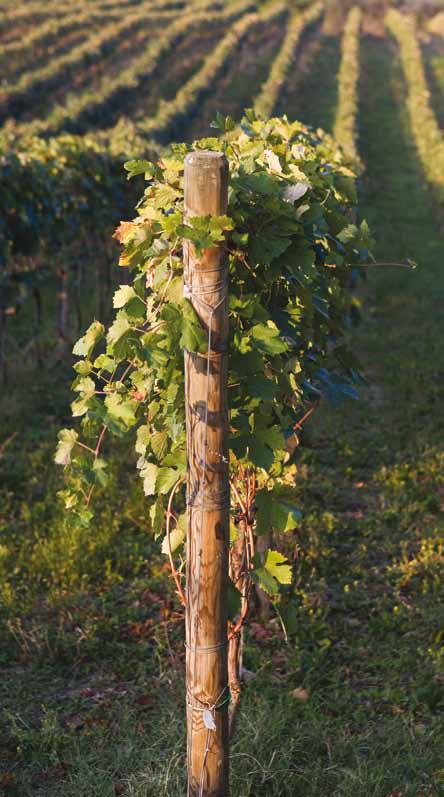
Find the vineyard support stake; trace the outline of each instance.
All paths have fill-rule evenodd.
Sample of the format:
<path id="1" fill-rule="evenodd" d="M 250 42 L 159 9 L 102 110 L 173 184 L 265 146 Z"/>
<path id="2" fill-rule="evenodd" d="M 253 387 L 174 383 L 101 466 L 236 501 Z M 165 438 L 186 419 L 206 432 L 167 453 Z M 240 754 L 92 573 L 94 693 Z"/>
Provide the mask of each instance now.
<path id="1" fill-rule="evenodd" d="M 209 349 L 208 354 L 185 353 L 185 392 L 187 427 L 187 573 L 186 660 L 188 779 L 188 797 L 228 797 L 228 707 L 229 697 L 227 667 L 227 603 L 229 524 L 228 423 L 227 383 L 228 369 L 228 267 L 224 246 L 213 247 L 198 255 L 190 243 L 184 240 L 184 292 L 193 305 L 208 335 Z M 187 155 L 185 162 L 185 218 L 226 215 L 229 165 L 224 155 L 214 152 L 196 151 Z"/>

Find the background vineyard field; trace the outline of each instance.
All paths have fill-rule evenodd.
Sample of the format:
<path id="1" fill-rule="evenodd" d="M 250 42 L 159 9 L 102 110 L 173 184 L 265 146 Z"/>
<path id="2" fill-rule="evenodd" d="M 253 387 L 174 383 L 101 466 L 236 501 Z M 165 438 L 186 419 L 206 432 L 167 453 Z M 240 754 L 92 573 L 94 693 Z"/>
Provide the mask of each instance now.
<path id="1" fill-rule="evenodd" d="M 138 194 L 138 186 L 128 185 L 122 165 L 126 158 L 157 155 L 172 140 L 188 141 L 213 134 L 211 123 L 216 113 L 240 118 L 246 106 L 268 115 L 284 113 L 331 132 L 348 151 L 359 157 L 356 147 L 359 53 L 350 65 L 348 50 L 363 34 L 364 40 L 384 38 L 392 50 L 397 47 L 385 16 L 386 6 L 369 2 L 355 18 L 355 30 L 346 35 L 346 22 L 354 4 L 333 2 L 305 4 L 300 0 L 275 0 L 266 3 L 243 0 L 141 0 L 137 2 L 70 2 L 62 6 L 34 1 L 17 5 L 3 4 L 0 19 L 0 146 L 3 153 L 0 176 L 2 183 L 0 242 L 1 283 L 0 368 L 4 376 L 17 364 L 17 345 L 24 347 L 30 363 L 41 360 L 42 352 L 52 348 L 58 358 L 59 344 L 72 337 L 92 315 L 104 315 L 117 274 L 110 232 L 119 220 L 128 216 Z M 426 124 L 435 140 L 440 138 L 439 126 L 442 115 L 442 13 L 438 4 L 414 8 L 427 82 L 433 91 L 432 123 Z M 440 155 L 434 172 L 444 169 Z M 19 314 L 26 324 L 14 323 Z M 429 162 L 437 160 L 429 151 Z"/>
<path id="2" fill-rule="evenodd" d="M 358 400 L 341 409 L 323 406 L 306 425 L 298 452 L 294 500 L 304 513 L 302 523 L 286 542 L 295 581 L 285 598 L 288 616 L 271 609 L 269 618 L 252 623 L 246 639 L 245 666 L 255 673 L 243 699 L 232 759 L 233 794 L 240 797 L 438 797 L 444 793 L 444 450 L 443 262 L 444 164 L 444 6 L 441 0 L 414 1 L 190 0 L 32 0 L 0 4 L 0 797 L 170 796 L 184 789 L 183 621 L 158 544 L 149 532 L 143 493 L 124 440 L 114 447 L 107 493 L 99 491 L 94 533 L 67 530 L 58 496 L 63 478 L 52 463 L 58 430 L 70 422 L 72 345 L 92 319 L 109 320 L 114 289 L 127 280 L 113 232 L 122 219 L 131 219 L 144 187 L 142 176 L 128 182 L 123 164 L 134 157 L 159 158 L 172 142 L 216 135 L 212 122 L 218 113 L 240 122 L 246 107 L 266 116 L 284 115 L 332 135 L 358 164 L 359 217 L 370 221 L 379 262 L 418 263 L 418 268 L 373 266 L 356 283 L 350 334 L 369 381 Z"/>

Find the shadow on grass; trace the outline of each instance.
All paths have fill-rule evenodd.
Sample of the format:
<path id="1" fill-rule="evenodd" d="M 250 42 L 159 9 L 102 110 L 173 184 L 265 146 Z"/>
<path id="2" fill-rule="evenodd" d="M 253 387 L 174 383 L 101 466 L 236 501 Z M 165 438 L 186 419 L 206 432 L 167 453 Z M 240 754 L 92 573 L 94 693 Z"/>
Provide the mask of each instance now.
<path id="1" fill-rule="evenodd" d="M 322 35 L 318 25 L 302 38 L 300 50 L 300 55 L 291 71 L 287 84 L 280 97 L 276 111 L 277 116 L 287 114 L 290 119 L 297 119 L 315 128 L 320 127 L 329 132 L 333 129 L 336 108 L 337 96 L 336 76 L 339 68 L 340 58 L 340 41 L 338 37 Z"/>

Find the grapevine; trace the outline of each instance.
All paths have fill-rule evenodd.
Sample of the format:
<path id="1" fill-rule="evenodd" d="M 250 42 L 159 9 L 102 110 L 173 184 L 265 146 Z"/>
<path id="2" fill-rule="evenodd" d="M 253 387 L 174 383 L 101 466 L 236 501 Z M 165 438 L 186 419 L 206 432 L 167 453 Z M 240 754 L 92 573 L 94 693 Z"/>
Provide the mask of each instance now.
<path id="1" fill-rule="evenodd" d="M 334 129 L 334 137 L 354 159 L 358 157 L 356 146 L 356 121 L 358 102 L 357 93 L 359 74 L 359 40 L 362 12 L 359 7 L 353 7 L 349 13 L 346 22 L 341 45 L 341 63 L 338 76 L 338 101 Z"/>
<path id="2" fill-rule="evenodd" d="M 108 330 L 96 320 L 73 348 L 77 357 L 73 416 L 80 420 L 80 428 L 60 431 L 56 462 L 65 467 L 67 483 L 61 494 L 71 522 L 87 525 L 93 521 L 92 497 L 96 488 L 107 484 L 106 448 L 109 435 L 134 435 L 137 464 L 147 498 L 152 532 L 158 537 L 168 531 L 162 547 L 170 559 L 184 539 L 184 479 L 186 468 L 183 350 L 206 352 L 207 336 L 182 289 L 182 240 L 190 239 L 198 251 L 227 238 L 230 268 L 230 467 L 233 496 L 233 551 L 236 539 L 248 553 L 241 572 L 233 573 L 232 591 L 234 598 L 233 635 L 248 613 L 250 587 L 256 582 L 277 601 L 280 585 L 291 581 L 291 568 L 279 551 L 269 550 L 258 558 L 254 539 L 271 528 L 280 533 L 296 528 L 300 517 L 288 490 L 294 471 L 295 432 L 322 396 L 336 402 L 345 396 L 357 398 L 356 385 L 360 380 L 358 364 L 345 342 L 350 299 L 347 288 L 351 265 L 368 260 L 370 240 L 365 221 L 359 228 L 348 222 L 348 212 L 354 201 L 353 174 L 347 161 L 328 137 L 319 138 L 301 124 L 284 118 L 261 121 L 250 109 L 243 120 L 241 133 L 230 119 L 217 118 L 222 136 L 195 142 L 194 147 L 225 151 L 231 170 L 229 210 L 227 217 L 183 219 L 183 161 L 191 146 L 173 145 L 171 154 L 154 163 L 136 160 L 125 164 L 130 176 L 144 173 L 148 184 L 135 221 L 121 223 L 115 234 L 124 246 L 119 264 L 133 275 L 133 283 L 120 286 L 113 299 L 117 315 Z M 174 533 L 170 529 L 170 517 L 175 516 Z"/>
<path id="3" fill-rule="evenodd" d="M 250 14 L 243 17 L 229 30 L 212 54 L 208 56 L 203 66 L 178 92 L 174 100 L 168 103 L 162 103 L 156 116 L 140 126 L 140 130 L 154 137 L 167 137 L 173 125 L 181 118 L 188 116 L 198 101 L 200 95 L 210 86 L 220 73 L 227 61 L 236 50 L 242 38 L 246 36 L 254 26 L 271 20 L 282 15 L 285 11 L 285 4 L 275 4 L 258 14 Z"/>

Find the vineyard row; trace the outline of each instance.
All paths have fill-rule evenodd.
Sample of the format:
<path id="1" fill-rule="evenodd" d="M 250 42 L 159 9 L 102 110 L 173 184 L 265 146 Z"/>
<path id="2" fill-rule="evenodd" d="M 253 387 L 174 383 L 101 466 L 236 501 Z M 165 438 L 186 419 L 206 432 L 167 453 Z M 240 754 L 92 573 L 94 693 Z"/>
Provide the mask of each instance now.
<path id="1" fill-rule="evenodd" d="M 294 14 L 291 20 L 281 48 L 275 60 L 272 65 L 268 79 L 264 84 L 260 93 L 254 103 L 255 112 L 266 117 L 272 114 L 277 102 L 278 98 L 295 58 L 298 46 L 303 32 L 306 27 L 317 21 L 323 10 L 323 3 L 316 3 L 303 14 Z"/>
<path id="2" fill-rule="evenodd" d="M 85 3 L 81 0 L 76 0 L 62 5 L 54 3 L 49 6 L 47 0 L 40 0 L 35 3 L 28 3 L 22 8 L 15 8 L 7 13 L 0 11 L 0 34 L 5 32 L 19 24 L 30 24 L 35 25 L 40 19 L 47 20 L 49 14 L 56 19 L 61 19 L 65 16 L 71 14 L 75 11 L 82 13 L 85 9 Z M 138 8 L 143 4 L 143 0 L 104 0 L 100 0 L 89 7 L 89 11 L 99 13 L 120 12 L 120 16 L 132 9 Z M 154 0 L 149 4 L 151 10 L 173 10 L 190 9 L 199 4 L 201 0 Z"/>
<path id="3" fill-rule="evenodd" d="M 400 56 L 407 87 L 407 100 L 410 122 L 418 153 L 426 176 L 434 186 L 440 200 L 444 199 L 444 145 L 442 132 L 430 104 L 430 96 L 420 49 L 416 32 L 415 19 L 404 15 L 392 8 L 386 15 L 386 25 L 398 43 Z"/>
<path id="4" fill-rule="evenodd" d="M 59 18 L 51 18 L 42 25 L 33 29 L 17 41 L 6 42 L 2 47 L 1 55 L 3 60 L 9 65 L 11 57 L 27 56 L 32 59 L 33 51 L 41 49 L 57 41 L 58 37 L 78 29 L 86 35 L 90 35 L 89 25 L 105 22 L 111 18 L 118 21 L 122 16 L 121 10 L 111 11 L 99 10 L 93 7 L 82 10 L 78 10 Z M 149 20 L 153 17 L 162 21 L 177 17 L 177 11 L 165 11 L 160 9 L 154 13 L 151 4 L 146 16 Z"/>
<path id="5" fill-rule="evenodd" d="M 81 64 L 86 65 L 96 60 L 106 52 L 110 52 L 112 47 L 123 36 L 127 35 L 139 27 L 154 22 L 155 18 L 150 10 L 150 4 L 149 1 L 130 14 L 119 20 L 114 20 L 106 25 L 98 32 L 68 52 L 58 57 L 50 60 L 38 69 L 25 72 L 20 78 L 9 85 L 3 84 L 0 94 L 1 104 L 4 110 L 8 110 L 14 115 L 27 108 L 27 101 L 30 95 L 35 94 L 44 87 L 47 89 L 60 83 L 67 75 L 73 73 Z"/>
<path id="6" fill-rule="evenodd" d="M 333 133 L 335 138 L 344 149 L 356 159 L 359 157 L 356 146 L 357 134 L 358 85 L 359 75 L 359 40 L 362 17 L 361 7 L 355 7 L 350 10 L 347 18 L 341 44 L 341 60 L 338 77 L 338 99 Z"/>
<path id="7" fill-rule="evenodd" d="M 26 154 L 6 154 L 0 167 L 0 184 L 6 188 L 1 193 L 0 208 L 4 221 L 0 234 L 0 251 L 3 261 L 2 282 L 9 285 L 9 297 L 22 279 L 29 280 L 30 274 L 19 273 L 14 263 L 16 254 L 35 253 L 38 244 L 45 242 L 52 247 L 57 240 L 62 259 L 64 245 L 70 246 L 79 228 L 85 231 L 108 227 L 127 214 L 131 201 L 122 167 L 123 157 L 116 157 L 100 135 L 82 137 L 62 136 L 47 143 L 35 139 Z M 413 22 L 396 12 L 390 12 L 386 21 L 397 42 L 406 80 L 409 112 L 420 157 L 430 180 L 443 190 L 444 162 L 442 137 L 430 105 L 423 65 Z M 257 26 L 285 14 L 285 4 L 266 8 L 262 12 L 243 15 L 249 4 L 243 1 L 223 12 L 225 20 L 239 18 L 206 60 L 203 66 L 180 90 L 171 102 L 162 104 L 156 116 L 141 128 L 146 136 L 155 135 L 160 138 L 194 108 L 205 89 L 211 86 L 235 52 L 241 39 Z M 348 15 L 341 44 L 341 61 L 337 77 L 337 101 L 335 119 L 335 132 L 340 144 L 351 154 L 357 155 L 357 120 L 361 11 L 354 7 Z M 314 5 L 308 12 L 292 17 L 285 38 L 254 104 L 257 111 L 272 113 L 290 70 L 304 29 L 318 20 L 322 10 L 321 5 Z M 183 34 L 192 28 L 197 15 L 188 15 L 175 21 L 164 35 L 150 46 L 150 57 L 157 53 L 158 59 Z M 213 21 L 221 16 L 213 13 L 202 14 L 196 25 Z M 420 148 L 423 135 L 430 136 L 428 148 Z M 267 106 L 261 101 L 272 91 L 272 103 Z M 119 132 L 117 125 L 110 133 L 110 141 Z"/>
<path id="8" fill-rule="evenodd" d="M 162 103 L 155 117 L 141 124 L 138 128 L 146 135 L 154 137 L 168 137 L 172 126 L 187 114 L 187 117 L 196 105 L 202 93 L 212 85 L 230 58 L 236 51 L 242 39 L 253 30 L 255 26 L 269 22 L 285 14 L 287 7 L 283 2 L 267 8 L 260 13 L 255 13 L 244 16 L 229 30 L 213 52 L 206 59 L 202 67 L 178 92 L 176 96 L 171 102 Z"/>
<path id="9" fill-rule="evenodd" d="M 160 60 L 181 38 L 202 25 L 217 22 L 227 22 L 235 19 L 245 13 L 252 5 L 251 0 L 240 0 L 221 11 L 200 11 L 182 15 L 168 25 L 164 32 L 155 37 L 138 58 L 130 62 L 127 67 L 122 69 L 113 77 L 104 77 L 94 91 L 88 89 L 77 94 L 69 95 L 64 104 L 54 106 L 44 119 L 35 119 L 21 127 L 24 135 L 38 135 L 59 130 L 65 127 L 73 128 L 79 121 L 103 112 L 118 91 L 136 88 L 142 80 L 146 81 L 152 75 Z"/>

